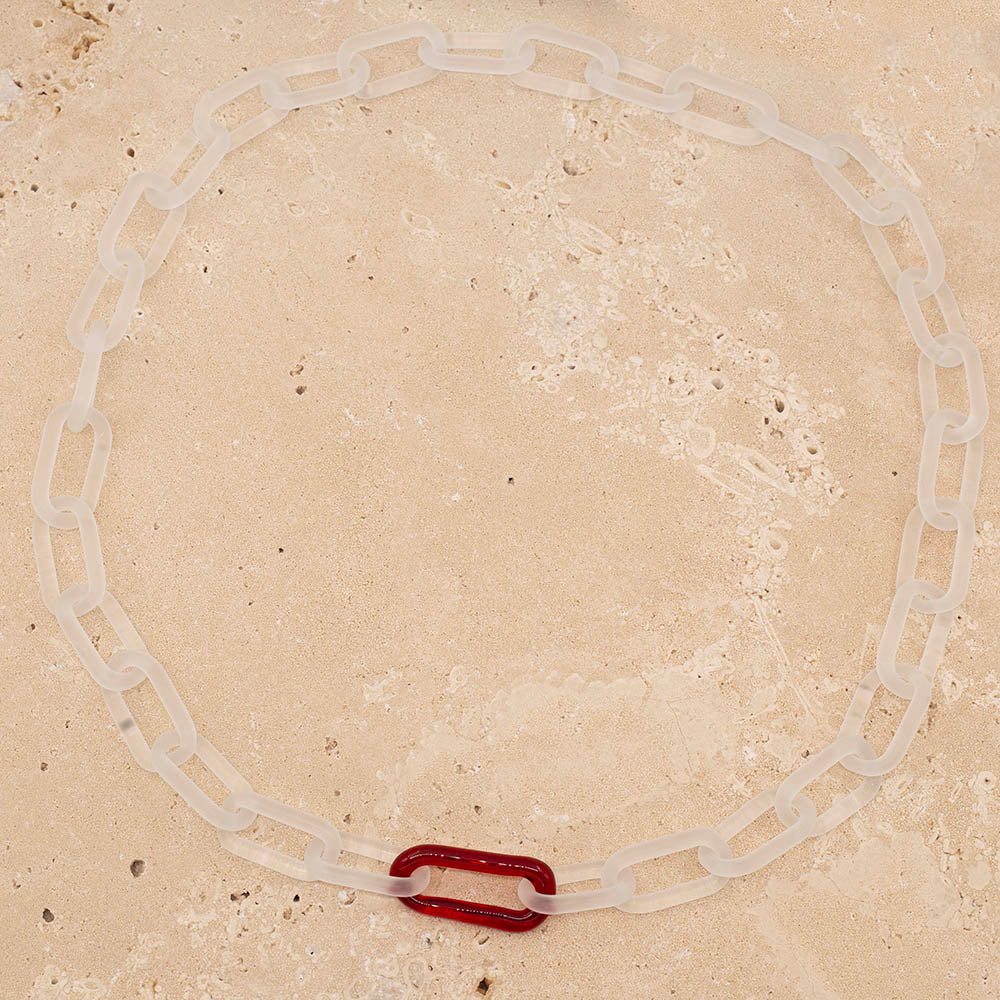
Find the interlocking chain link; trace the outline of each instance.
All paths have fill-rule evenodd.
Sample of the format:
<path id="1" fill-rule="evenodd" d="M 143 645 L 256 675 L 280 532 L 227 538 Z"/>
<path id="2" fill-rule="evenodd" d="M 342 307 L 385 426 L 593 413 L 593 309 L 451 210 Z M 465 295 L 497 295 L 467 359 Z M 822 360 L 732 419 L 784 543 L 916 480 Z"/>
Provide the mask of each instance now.
<path id="1" fill-rule="evenodd" d="M 624 847 L 606 859 L 556 867 L 556 885 L 599 880 L 600 888 L 541 894 L 524 878 L 517 890 L 524 905 L 545 915 L 613 907 L 632 913 L 659 910 L 714 893 L 731 879 L 752 873 L 809 838 L 824 835 L 876 796 L 884 776 L 902 760 L 924 717 L 955 610 L 967 594 L 975 533 L 973 513 L 979 486 L 988 409 L 982 361 L 944 276 L 944 255 L 924 207 L 893 171 L 856 137 L 837 131 L 820 137 L 782 120 L 774 99 L 751 85 L 688 64 L 670 71 L 616 53 L 602 41 L 547 24 L 525 24 L 507 33 L 443 32 L 427 21 L 414 21 L 358 34 L 335 50 L 252 70 L 205 94 L 196 104 L 192 125 L 154 170 L 133 174 L 99 234 L 96 263 L 67 321 L 67 338 L 83 355 L 72 400 L 58 404 L 45 421 L 32 483 L 33 543 L 43 600 L 94 681 L 137 764 L 156 773 L 217 831 L 223 848 L 284 875 L 398 896 L 421 894 L 430 876 L 423 866 L 405 879 L 338 863 L 346 851 L 387 865 L 399 853 L 392 845 L 340 831 L 322 818 L 260 794 L 197 729 L 165 669 L 152 655 L 108 587 L 95 514 L 111 448 L 111 425 L 94 404 L 102 355 L 125 337 L 143 283 L 156 274 L 180 232 L 189 202 L 225 156 L 283 120 L 290 110 L 353 97 L 369 100 L 419 85 L 446 71 L 505 76 L 521 87 L 580 101 L 611 97 L 664 115 L 687 129 L 736 145 L 758 145 L 771 139 L 809 157 L 817 172 L 854 214 L 920 351 L 918 373 L 923 431 L 916 503 L 905 521 L 893 597 L 877 649 L 876 666 L 860 681 L 833 742 L 810 756 L 778 786 L 760 792 L 712 827 L 698 827 Z M 50 496 L 61 436 L 89 429 L 94 437 L 80 495 Z M 706 876 L 639 893 L 633 868 L 636 864 L 693 849 Z M 925 526 L 956 534 L 948 589 L 916 575 L 921 537 Z M 861 735 L 867 713 L 881 685 L 906 703 L 897 727 L 881 754 Z M 262 816 L 312 835 L 303 857 L 294 857 L 238 835 Z M 149 742 L 122 696 L 148 679 L 171 726 Z M 78 531 L 86 579 L 61 589 L 52 549 L 51 531 Z M 141 199 L 166 215 L 145 257 L 121 241 L 123 229 Z M 535 70 L 537 42 L 589 55 L 581 82 Z M 416 66 L 376 79 L 366 55 L 385 45 L 416 40 Z M 839 766 L 863 779 L 820 814 L 805 790 Z M 921 244 L 925 261 L 903 268 L 881 231 L 906 219 Z M 966 446 L 959 497 L 937 495 L 938 461 L 946 445 Z M 918 666 L 897 661 L 910 612 L 934 615 Z M 962 366 L 969 412 L 939 407 L 936 369 Z M 105 615 L 123 648 L 104 661 L 80 620 L 97 608 Z M 772 810 L 783 830 L 737 858 L 729 842 Z M 698 88 L 728 97 L 744 114 L 730 122 L 690 110 Z M 256 89 L 265 109 L 234 129 L 221 124 L 220 111 Z M 219 804 L 180 768 L 196 756 L 229 793 Z M 99 297 L 110 279 L 122 285 L 110 321 L 92 317 Z M 856 161 L 878 188 L 867 197 L 840 172 L 850 159 Z M 920 303 L 933 295 L 944 318 L 946 332 L 932 336 Z M 294 90 L 295 78 L 326 73 L 339 78 Z M 172 177 L 200 146 L 203 150 L 180 182 Z"/>

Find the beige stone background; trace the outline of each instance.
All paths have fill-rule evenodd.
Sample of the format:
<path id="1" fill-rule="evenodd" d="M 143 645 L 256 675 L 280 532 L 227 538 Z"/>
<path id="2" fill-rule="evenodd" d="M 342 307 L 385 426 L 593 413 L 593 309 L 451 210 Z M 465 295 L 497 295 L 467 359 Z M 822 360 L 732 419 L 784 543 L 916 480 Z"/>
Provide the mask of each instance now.
<path id="1" fill-rule="evenodd" d="M 110 586 L 171 675 L 201 729 L 261 791 L 401 846 L 429 840 L 537 855 L 553 864 L 602 857 L 624 844 L 720 819 L 830 740 L 873 653 L 892 592 L 901 525 L 914 500 L 920 433 L 915 347 L 856 222 L 800 155 L 778 145 L 732 148 L 615 101 L 572 103 L 489 78 L 442 76 L 417 90 L 299 112 L 227 159 L 195 201 L 167 264 L 145 289 L 126 341 L 104 357 L 97 399 L 116 435 L 98 514 Z M 168 787 L 133 764 L 94 686 L 40 601 L 31 552 L 29 482 L 44 415 L 72 392 L 80 357 L 65 341 L 64 322 L 96 258 L 96 235 L 131 171 L 152 168 L 187 125 L 197 96 L 248 67 L 333 48 L 353 32 L 424 17 L 447 29 L 501 30 L 536 19 L 599 35 L 623 53 L 669 67 L 690 62 L 753 82 L 775 95 L 786 118 L 812 131 L 860 134 L 923 199 L 948 255 L 950 277 L 997 398 L 997 206 L 1000 195 L 1000 37 L 995 4 L 511 0 L 496 6 L 449 1 L 8 0 L 0 13 L 0 228 L 3 576 L 0 580 L 3 704 L 0 710 L 0 995 L 5 998 L 309 998 L 948 998 L 998 997 L 1000 711 L 997 421 L 988 433 L 972 586 L 949 641 L 926 723 L 875 801 L 840 828 L 698 903 L 639 917 L 612 910 L 550 919 L 529 935 L 512 935 L 424 917 L 389 899 L 286 878 L 233 857 Z M 438 875 L 439 891 L 514 903 L 512 881 Z M 700 874 L 692 852 L 636 867 L 640 890 Z M 951 538 L 927 529 L 920 573 L 939 580 L 949 568 Z M 62 451 L 56 493 L 79 483 L 89 441 L 83 436 Z M 892 695 L 876 700 L 868 735 L 881 748 L 901 714 Z M 539 44 L 541 69 L 580 77 L 585 59 Z M 127 697 L 150 738 L 165 724 L 144 688 Z M 839 768 L 810 789 L 820 809 L 853 785 Z M 377 74 L 413 64 L 413 42 L 371 56 Z M 300 852 L 306 839 L 262 821 L 261 842 Z M 147 247 L 157 215 L 148 208 L 129 222 L 126 238 Z M 115 649 L 109 624 L 96 612 L 84 620 L 104 656 Z M 772 814 L 734 842 L 745 851 L 780 829 Z M 890 239 L 902 259 L 921 260 L 913 233 L 900 225 Z M 64 581 L 83 571 L 70 542 L 57 549 Z M 734 102 L 700 93 L 697 108 L 731 118 Z M 904 648 L 914 656 L 929 621 L 913 615 Z M 963 405 L 959 378 L 941 374 L 943 399 Z M 958 482 L 958 455 L 941 468 L 942 493 Z M 248 97 L 226 114 L 231 122 L 260 106 Z"/>

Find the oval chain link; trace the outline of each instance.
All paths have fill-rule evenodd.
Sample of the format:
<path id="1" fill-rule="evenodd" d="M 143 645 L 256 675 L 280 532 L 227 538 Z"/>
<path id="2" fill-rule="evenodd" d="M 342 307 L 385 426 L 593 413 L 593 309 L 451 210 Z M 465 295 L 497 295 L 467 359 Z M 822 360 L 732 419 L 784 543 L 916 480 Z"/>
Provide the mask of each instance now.
<path id="1" fill-rule="evenodd" d="M 67 338 L 84 355 L 71 401 L 57 404 L 45 421 L 32 482 L 33 541 L 43 600 L 104 697 L 115 723 L 140 766 L 156 773 L 217 831 L 221 845 L 237 855 L 284 874 L 396 896 L 416 896 L 428 886 L 429 870 L 421 867 L 405 879 L 340 865 L 342 851 L 388 864 L 400 853 L 389 844 L 340 831 L 320 817 L 260 795 L 197 729 L 175 688 L 107 587 L 95 514 L 111 446 L 111 424 L 93 405 L 102 355 L 123 340 L 144 282 L 157 273 L 180 232 L 189 202 L 226 155 L 284 119 L 289 110 L 355 97 L 369 100 L 421 84 L 444 72 L 505 76 L 519 86 L 583 102 L 608 96 L 663 115 L 686 128 L 731 143 L 754 146 L 772 139 L 809 157 L 819 175 L 855 214 L 919 349 L 918 376 L 925 430 L 918 476 L 918 502 L 905 521 L 894 595 L 877 650 L 876 665 L 859 683 L 836 738 L 774 787 L 756 794 L 713 828 L 699 827 L 621 848 L 606 859 L 556 867 L 557 886 L 597 880 L 600 888 L 541 895 L 526 879 L 517 890 L 524 905 L 546 915 L 612 907 L 631 913 L 657 910 L 714 893 L 731 879 L 754 872 L 808 838 L 824 835 L 870 801 L 911 744 L 929 705 L 932 684 L 957 607 L 967 593 L 975 531 L 973 510 L 978 492 L 988 408 L 982 361 L 944 276 L 944 256 L 927 213 L 891 168 L 855 136 L 836 132 L 818 137 L 781 119 L 774 99 L 751 85 L 690 65 L 669 71 L 616 53 L 602 41 L 547 24 L 525 24 L 509 32 L 443 32 L 428 21 L 417 21 L 375 29 L 346 39 L 337 50 L 249 71 L 204 95 L 196 104 L 192 125 L 152 172 L 135 173 L 126 184 L 98 238 L 98 260 L 67 320 Z M 93 447 L 79 497 L 49 495 L 63 430 L 93 429 Z M 694 848 L 707 876 L 638 894 L 633 865 Z M 949 589 L 914 576 L 923 525 L 957 533 Z M 860 733 L 876 691 L 882 686 L 907 702 L 899 724 L 881 755 Z M 172 725 L 149 745 L 124 701 L 122 694 L 148 678 Z M 262 815 L 313 835 L 301 859 L 239 836 Z M 60 590 L 51 541 L 51 529 L 79 531 L 87 580 Z M 119 242 L 123 228 L 141 199 L 166 215 L 146 256 Z M 535 41 L 588 55 L 581 82 L 536 72 Z M 418 66 L 374 80 L 366 54 L 382 46 L 417 39 Z M 838 766 L 865 779 L 820 814 L 803 790 Z M 880 229 L 907 218 L 924 250 L 925 265 L 901 268 Z M 935 616 L 918 667 L 896 662 L 909 612 Z M 936 495 L 939 458 L 944 445 L 967 446 L 959 498 Z M 742 857 L 733 857 L 731 840 L 772 808 L 785 829 Z M 689 110 L 698 87 L 728 97 L 745 109 L 746 124 L 735 124 Z M 936 368 L 963 366 L 969 412 L 939 407 Z M 124 647 L 104 661 L 80 620 L 98 607 Z M 266 109 L 232 130 L 217 117 L 227 105 L 257 88 Z M 180 768 L 194 756 L 227 788 L 220 806 Z M 109 279 L 123 283 L 109 323 L 90 317 Z M 840 172 L 852 158 L 880 188 L 868 198 Z M 945 320 L 945 333 L 932 336 L 920 302 L 933 295 Z M 339 79 L 294 91 L 292 79 L 335 71 Z M 179 183 L 171 179 L 201 144 L 204 149 Z"/>

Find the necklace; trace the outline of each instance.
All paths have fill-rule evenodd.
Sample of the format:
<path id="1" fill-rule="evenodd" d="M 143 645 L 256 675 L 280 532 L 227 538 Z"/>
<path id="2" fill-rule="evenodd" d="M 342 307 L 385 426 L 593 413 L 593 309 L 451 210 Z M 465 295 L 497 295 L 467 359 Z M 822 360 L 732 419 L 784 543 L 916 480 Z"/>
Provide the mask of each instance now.
<path id="1" fill-rule="evenodd" d="M 67 321 L 68 340 L 83 356 L 72 400 L 55 406 L 45 421 L 32 486 L 33 542 L 43 601 L 98 686 L 115 723 L 139 766 L 160 776 L 217 831 L 221 845 L 234 854 L 286 875 L 395 896 L 421 912 L 512 931 L 526 931 L 552 915 L 614 906 L 629 913 L 649 912 L 707 896 L 737 877 L 751 874 L 805 840 L 828 832 L 872 800 L 885 775 L 902 760 L 925 714 L 955 610 L 968 591 L 975 529 L 973 514 L 980 478 L 988 410 L 982 361 L 944 276 L 944 255 L 924 208 L 893 171 L 857 138 L 840 132 L 817 137 L 782 120 L 773 98 L 745 83 L 688 65 L 669 72 L 617 53 L 594 38 L 542 24 L 525 24 L 507 33 L 445 32 L 418 20 L 352 36 L 335 51 L 252 70 L 201 96 L 191 126 L 154 171 L 135 173 L 126 184 L 98 238 L 98 259 Z M 125 336 L 143 284 L 160 268 L 184 221 L 187 205 L 225 155 L 279 122 L 293 109 L 349 98 L 372 99 L 427 82 L 442 71 L 500 75 L 523 87 L 583 102 L 607 96 L 657 111 L 687 129 L 730 143 L 752 146 L 773 139 L 809 157 L 818 175 L 859 218 L 862 230 L 919 350 L 918 379 L 924 428 L 915 504 L 904 522 L 895 591 L 877 649 L 876 666 L 859 683 L 835 740 L 806 759 L 776 787 L 758 793 L 721 821 L 623 847 L 602 860 L 551 867 L 537 858 L 425 843 L 404 850 L 333 827 L 327 820 L 257 793 L 197 728 L 163 666 L 153 657 L 107 584 L 95 514 L 112 444 L 110 423 L 93 405 L 102 357 Z M 425 894 L 432 866 L 517 877 L 521 910 Z M 49 495 L 62 433 L 80 433 L 90 426 L 94 440 L 80 495 Z M 706 875 L 661 889 L 637 893 L 634 864 L 693 849 Z M 924 524 L 956 535 L 948 588 L 915 576 Z M 869 706 L 880 685 L 907 703 L 898 727 L 880 755 L 862 734 Z M 172 724 L 150 744 L 124 701 L 124 693 L 148 679 Z M 238 835 L 262 816 L 312 835 L 301 858 Z M 51 529 L 78 531 L 87 580 L 60 588 L 52 548 Z M 166 215 L 146 256 L 117 242 L 125 224 L 141 198 Z M 582 83 L 534 71 L 536 41 L 589 55 Z M 374 80 L 365 53 L 381 46 L 418 38 L 418 66 Z M 857 785 L 820 814 L 804 789 L 838 765 L 859 778 Z M 901 268 L 882 231 L 906 218 L 921 244 L 926 265 Z M 966 445 L 959 498 L 936 496 L 937 468 L 944 445 Z M 962 367 L 969 399 L 968 413 L 938 406 L 936 367 Z M 933 615 L 918 665 L 903 664 L 896 659 L 910 612 Z M 745 122 L 734 124 L 690 110 L 697 87 L 729 98 L 745 111 Z M 221 107 L 257 88 L 267 109 L 232 131 L 214 117 Z M 735 857 L 729 841 L 773 809 L 783 829 L 763 844 Z M 105 661 L 88 636 L 80 618 L 99 607 L 123 647 Z M 181 769 L 196 756 L 229 792 L 219 805 Z M 122 285 L 110 322 L 90 321 L 101 292 L 112 277 Z M 933 295 L 944 318 L 946 332 L 932 336 L 920 303 Z M 841 171 L 853 158 L 877 190 L 867 197 Z M 336 71 L 338 80 L 293 91 L 292 78 Z M 341 864 L 345 852 L 389 866 L 388 873 Z M 201 145 L 203 151 L 179 183 L 171 178 Z M 560 885 L 598 880 L 601 887 L 556 893 Z"/>

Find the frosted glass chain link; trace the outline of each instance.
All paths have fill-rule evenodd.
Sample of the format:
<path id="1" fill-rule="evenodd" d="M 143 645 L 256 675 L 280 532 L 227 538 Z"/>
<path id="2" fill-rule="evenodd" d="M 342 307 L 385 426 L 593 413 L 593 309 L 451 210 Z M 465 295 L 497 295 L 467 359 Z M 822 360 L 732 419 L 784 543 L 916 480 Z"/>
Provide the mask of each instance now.
<path id="1" fill-rule="evenodd" d="M 192 125 L 156 168 L 130 177 L 99 234 L 96 263 L 67 321 L 67 338 L 84 355 L 71 401 L 58 404 L 45 421 L 32 483 L 33 542 L 43 600 L 98 686 L 123 737 L 139 766 L 156 773 L 214 828 L 226 850 L 285 875 L 403 897 L 421 893 L 430 878 L 425 866 L 404 879 L 339 864 L 344 851 L 388 864 L 399 852 L 388 844 L 338 830 L 322 818 L 260 794 L 197 729 L 175 688 L 108 588 L 95 515 L 111 447 L 111 426 L 94 404 L 102 354 L 123 340 L 144 282 L 157 273 L 181 230 L 189 203 L 225 156 L 283 120 L 290 110 L 353 97 L 370 100 L 419 85 L 444 72 L 506 76 L 519 87 L 581 101 L 610 97 L 660 113 L 689 130 L 737 145 L 759 145 L 771 139 L 809 157 L 817 173 L 854 214 L 919 349 L 918 374 L 923 432 L 916 504 L 905 521 L 893 595 L 872 670 L 859 682 L 837 736 L 775 787 L 758 793 L 713 827 L 699 827 L 626 846 L 605 859 L 555 867 L 557 885 L 599 880 L 601 888 L 542 895 L 524 878 L 517 887 L 524 906 L 546 915 L 611 907 L 634 913 L 663 909 L 716 892 L 732 878 L 753 873 L 807 839 L 828 833 L 876 796 L 884 775 L 900 763 L 923 720 L 954 613 L 968 591 L 988 404 L 982 362 L 946 281 L 943 251 L 923 205 L 892 170 L 856 137 L 836 131 L 819 137 L 781 119 L 774 99 L 749 84 L 687 64 L 671 71 L 617 54 L 602 41 L 548 24 L 525 24 L 509 32 L 443 32 L 427 21 L 412 21 L 352 36 L 336 50 L 250 70 L 204 95 L 196 104 Z M 62 434 L 93 430 L 92 449 L 80 495 L 51 497 L 51 485 Z M 633 865 L 693 849 L 706 876 L 638 894 Z M 956 534 L 948 590 L 915 575 L 924 525 Z M 879 755 L 861 733 L 867 713 L 880 685 L 907 703 L 886 749 Z M 236 835 L 262 816 L 313 836 L 300 859 Z M 148 743 L 122 694 L 148 679 L 170 720 L 170 728 Z M 60 589 L 51 540 L 51 530 L 78 531 L 87 579 Z M 120 243 L 124 227 L 141 199 L 166 215 L 146 255 Z M 589 56 L 581 82 L 535 71 L 537 42 Z M 839 767 L 864 779 L 820 814 L 804 789 Z M 375 80 L 366 52 L 414 39 L 417 65 Z M 911 610 L 935 616 L 918 666 L 896 662 Z M 922 246 L 925 262 L 902 268 L 881 231 L 906 219 Z M 966 445 L 959 497 L 936 495 L 939 456 L 947 445 Z M 969 401 L 968 412 L 939 407 L 936 370 L 962 366 Z M 784 829 L 740 858 L 733 855 L 731 840 L 772 809 Z M 99 607 L 124 647 L 105 662 L 79 619 Z M 721 95 L 746 112 L 744 123 L 716 119 L 690 109 L 699 88 Z M 227 105 L 256 89 L 265 109 L 234 129 L 218 120 Z M 180 768 L 194 756 L 228 789 L 219 805 Z M 91 318 L 102 291 L 112 278 L 122 285 L 110 322 Z M 878 188 L 867 197 L 840 171 L 853 159 Z M 947 330 L 933 337 L 919 303 L 934 296 Z M 295 78 L 331 72 L 339 79 L 296 90 Z M 202 151 L 179 183 L 171 178 L 201 146 Z"/>

